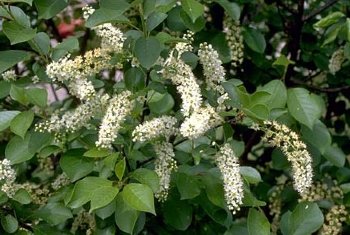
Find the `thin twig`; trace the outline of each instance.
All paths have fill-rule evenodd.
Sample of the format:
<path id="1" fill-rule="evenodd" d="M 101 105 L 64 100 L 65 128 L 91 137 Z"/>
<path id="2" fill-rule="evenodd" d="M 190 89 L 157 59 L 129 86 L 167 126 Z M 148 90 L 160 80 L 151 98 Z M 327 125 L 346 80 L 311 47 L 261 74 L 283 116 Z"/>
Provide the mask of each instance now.
<path id="1" fill-rule="evenodd" d="M 350 90 L 350 85 L 346 85 L 341 87 L 328 88 L 324 88 L 315 86 L 305 83 L 302 81 L 294 79 L 291 79 L 291 83 L 292 82 L 295 84 L 304 86 L 312 90 L 327 93 L 335 93 L 340 92 L 346 90 Z"/>
<path id="2" fill-rule="evenodd" d="M 329 1 L 325 3 L 326 4 L 318 8 L 313 11 L 308 15 L 303 17 L 303 21 L 305 22 L 309 20 L 318 14 L 330 7 L 334 4 L 338 2 L 340 0 L 329 0 Z"/>

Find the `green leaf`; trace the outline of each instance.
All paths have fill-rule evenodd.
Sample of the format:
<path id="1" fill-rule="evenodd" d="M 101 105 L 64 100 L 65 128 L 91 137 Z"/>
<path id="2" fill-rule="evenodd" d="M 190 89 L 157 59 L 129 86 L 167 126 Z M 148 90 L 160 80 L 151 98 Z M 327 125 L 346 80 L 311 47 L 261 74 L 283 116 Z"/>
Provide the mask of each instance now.
<path id="1" fill-rule="evenodd" d="M 64 9 L 68 6 L 67 0 L 34 0 L 34 4 L 38 11 L 39 17 L 39 19 L 49 19 L 55 16 Z"/>
<path id="2" fill-rule="evenodd" d="M 317 120 L 316 121 L 312 129 L 310 129 L 306 126 L 302 126 L 301 131 L 303 139 L 310 143 L 319 150 L 322 155 L 331 144 L 332 142 L 331 136 L 329 132 L 327 127 L 321 121 Z M 318 136 L 317 137 L 317 138 L 314 137 Z"/>
<path id="3" fill-rule="evenodd" d="M 97 209 L 95 212 L 97 216 L 104 220 L 105 219 L 112 215 L 116 210 L 116 202 L 114 199 L 113 201 L 109 203 L 109 204 L 104 207 Z"/>
<path id="4" fill-rule="evenodd" d="M 289 221 L 289 229 L 290 235 L 300 235 L 311 234 L 315 232 L 322 226 L 324 219 L 323 215 L 316 203 L 307 202 L 303 202 L 303 203 L 298 204 L 291 214 Z"/>
<path id="5" fill-rule="evenodd" d="M 91 160 L 87 158 L 83 157 L 83 150 L 81 149 L 74 149 L 67 151 L 60 160 L 60 165 L 62 169 L 72 181 L 75 181 L 87 175 L 92 172 L 94 166 L 94 162 Z"/>
<path id="6" fill-rule="evenodd" d="M 36 51 L 41 55 L 48 55 L 50 48 L 50 40 L 49 36 L 46 33 L 42 32 L 38 32 L 33 39 L 29 42 L 32 48 Z"/>
<path id="7" fill-rule="evenodd" d="M 26 3 L 31 6 L 33 1 L 34 0 L 1 0 L 4 2 L 12 3 L 21 2 Z"/>
<path id="8" fill-rule="evenodd" d="M 160 55 L 161 50 L 161 46 L 159 41 L 156 38 L 152 37 L 145 39 L 147 38 L 140 37 L 142 38 L 137 39 L 135 44 L 134 53 L 140 63 L 144 68 L 149 69 L 150 69 L 155 62 L 156 62 Z"/>
<path id="9" fill-rule="evenodd" d="M 0 131 L 2 131 L 9 127 L 11 122 L 20 112 L 18 111 L 0 111 Z"/>
<path id="10" fill-rule="evenodd" d="M 342 150 L 343 149 L 337 148 L 339 147 L 327 146 L 325 150 L 323 156 L 330 162 L 334 165 L 338 167 L 342 167 L 345 165 L 346 157 L 346 156 Z"/>
<path id="11" fill-rule="evenodd" d="M 107 205 L 115 198 L 119 191 L 118 187 L 114 186 L 112 181 L 97 177 L 86 177 L 76 183 L 73 191 L 72 196 L 68 204 L 72 208 L 77 208 L 87 203 L 87 202 L 91 201 L 90 211 L 103 207 Z"/>
<path id="12" fill-rule="evenodd" d="M 204 6 L 197 1 L 193 0 L 181 0 L 181 5 L 183 9 L 191 19 L 193 23 L 197 20 L 196 19 L 202 15 L 203 15 L 204 11 Z"/>
<path id="13" fill-rule="evenodd" d="M 338 22 L 339 22 L 339 19 L 345 16 L 342 12 L 334 12 L 329 15 L 325 17 L 324 17 L 313 25 L 314 28 L 325 28 L 329 26 Z"/>
<path id="14" fill-rule="evenodd" d="M 9 142 L 6 147 L 5 151 L 5 155 L 7 159 L 11 161 L 12 164 L 17 164 L 26 161 L 30 159 L 34 156 L 34 153 L 29 152 L 28 148 L 28 144 L 30 136 L 28 133 L 24 139 L 18 136 L 14 136 Z"/>
<path id="15" fill-rule="evenodd" d="M 145 75 L 143 71 L 139 68 L 137 67 L 133 67 L 126 71 L 124 78 L 126 88 L 134 92 L 143 89 L 145 86 Z"/>
<path id="16" fill-rule="evenodd" d="M 11 15 L 7 13 L 8 7 L 4 8 L 5 7 L 0 7 L 0 16 L 2 16 L 5 18 L 11 19 L 21 25 L 26 28 L 30 28 L 31 24 L 30 23 L 30 19 L 24 12 L 21 8 L 14 6 L 10 6 Z"/>
<path id="17" fill-rule="evenodd" d="M 38 210 L 35 214 L 39 217 L 47 222 L 53 226 L 59 225 L 59 224 L 63 223 L 69 219 L 74 217 L 73 216 L 71 210 L 64 206 L 62 203 L 58 202 L 52 202 L 54 203 L 49 203 L 47 204 L 43 207 Z"/>
<path id="18" fill-rule="evenodd" d="M 287 102 L 287 91 L 285 86 L 283 82 L 279 80 L 272 80 L 259 89 L 259 91 L 265 91 L 271 94 L 270 95 L 264 102 L 271 111 L 271 109 L 280 108 L 284 108 Z"/>
<path id="19" fill-rule="evenodd" d="M 311 129 L 312 129 L 315 122 L 321 115 L 321 111 L 318 102 L 316 102 L 316 100 L 311 97 L 309 91 L 303 88 L 290 88 L 292 89 L 288 89 L 288 93 L 287 104 L 289 112 L 296 120 L 305 125 Z"/>
<path id="20" fill-rule="evenodd" d="M 181 11 L 180 14 L 180 16 L 184 25 L 190 30 L 194 32 L 198 32 L 202 30 L 205 26 L 205 24 L 206 22 L 204 17 L 202 16 L 198 17 L 194 22 L 192 20 L 185 11 Z"/>
<path id="21" fill-rule="evenodd" d="M 192 219 L 192 214 L 193 212 L 192 207 L 187 201 L 183 200 L 176 200 L 172 198 L 172 199 L 167 200 L 164 204 L 163 213 L 164 211 L 164 221 L 165 223 L 170 225 L 175 228 L 175 229 L 184 231 L 191 225 Z"/>
<path id="22" fill-rule="evenodd" d="M 248 227 L 248 231 L 249 235 L 257 235 L 255 234 L 264 235 L 270 235 L 270 224 L 264 213 L 256 209 L 252 208 L 249 209 L 249 210 L 247 222 Z"/>
<path id="23" fill-rule="evenodd" d="M 95 11 L 88 19 L 85 24 L 85 26 L 91 28 L 104 23 L 112 21 L 127 22 L 128 20 L 125 16 L 121 15 L 122 14 L 118 11 L 110 9 L 102 8 L 96 10 Z"/>
<path id="24" fill-rule="evenodd" d="M 39 132 L 33 131 L 30 136 L 28 147 L 29 152 L 33 152 L 34 153 L 38 152 L 51 143 L 54 138 L 53 137 L 50 133 L 44 132 Z M 55 150 L 59 147 L 55 146 L 54 148 Z"/>
<path id="25" fill-rule="evenodd" d="M 56 61 L 65 55 L 69 52 L 73 52 L 79 50 L 79 42 L 77 38 L 75 37 L 70 37 L 65 39 L 54 48 L 53 49 L 52 55 L 52 59 Z"/>
<path id="26" fill-rule="evenodd" d="M 243 110 L 247 116 L 248 116 L 254 119 L 262 120 L 266 120 L 269 116 L 269 110 L 267 106 L 262 104 L 258 104 L 248 108 L 243 108 Z"/>
<path id="27" fill-rule="evenodd" d="M 116 203 L 115 220 L 118 227 L 122 231 L 127 233 L 132 234 L 136 223 L 140 213 L 125 202 L 123 194 L 125 192 L 121 192 L 117 197 Z"/>
<path id="28" fill-rule="evenodd" d="M 24 139 L 24 137 L 27 131 L 31 125 L 34 119 L 34 113 L 31 111 L 25 111 L 19 114 L 11 121 L 10 128 L 12 132 L 21 137 Z"/>
<path id="29" fill-rule="evenodd" d="M 148 18 L 146 22 L 146 26 L 148 31 L 152 31 L 154 29 L 160 24 L 167 18 L 167 14 L 160 12 L 153 12 Z"/>
<path id="30" fill-rule="evenodd" d="M 18 223 L 17 219 L 13 216 L 9 214 L 7 215 L 2 217 L 1 220 L 1 224 L 4 230 L 8 233 L 14 233 L 18 228 Z"/>
<path id="31" fill-rule="evenodd" d="M 94 162 L 91 160 L 87 158 L 83 157 L 83 150 L 81 149 L 73 149 L 66 152 L 60 160 L 60 165 L 62 169 L 73 182 L 91 173 L 94 167 Z"/>
<path id="32" fill-rule="evenodd" d="M 25 89 L 21 87 L 15 86 L 17 85 L 12 84 L 10 91 L 10 95 L 13 100 L 17 101 L 22 104 L 25 105 L 29 104 L 28 103 L 28 98 L 25 92 Z"/>
<path id="33" fill-rule="evenodd" d="M 6 81 L 0 81 L 0 99 L 4 98 L 9 95 L 9 94 L 11 87 L 11 83 Z"/>
<path id="34" fill-rule="evenodd" d="M 240 8 L 238 4 L 234 2 L 232 2 L 225 0 L 215 0 L 215 2 L 216 2 L 223 7 L 228 16 L 230 16 L 233 20 L 238 21 L 240 18 Z"/>
<path id="35" fill-rule="evenodd" d="M 201 190 L 198 182 L 193 176 L 183 173 L 177 173 L 176 176 L 176 182 L 177 188 L 181 196 L 181 200 L 190 199 L 197 197 L 200 194 Z"/>
<path id="36" fill-rule="evenodd" d="M 247 28 L 243 31 L 243 35 L 245 43 L 247 44 L 249 48 L 256 52 L 261 54 L 264 53 L 266 46 L 266 42 L 264 37 L 262 33 L 261 35 L 261 32 L 255 29 L 251 28 Z"/>
<path id="37" fill-rule="evenodd" d="M 13 66 L 19 62 L 29 59 L 30 55 L 30 53 L 25 51 L 17 50 L 8 50 L 6 51 L 0 51 L 0 73 L 2 73 Z"/>
<path id="38" fill-rule="evenodd" d="M 170 111 L 174 107 L 175 103 L 175 102 L 172 96 L 168 93 L 160 94 L 162 93 L 155 92 L 152 96 L 148 104 L 151 111 L 152 112 L 156 114 L 164 114 Z"/>
<path id="39" fill-rule="evenodd" d="M 28 28 L 21 25 L 14 21 L 6 21 L 4 22 L 3 23 L 3 31 L 10 41 L 12 46 L 13 45 L 19 43 L 28 41 L 32 39 L 33 39 L 36 34 L 36 29 Z"/>
<path id="40" fill-rule="evenodd" d="M 110 150 L 106 149 L 102 149 L 95 147 L 97 148 L 93 148 L 84 153 L 83 156 L 91 158 L 102 158 L 107 156 L 111 154 Z"/>
<path id="41" fill-rule="evenodd" d="M 240 173 L 246 181 L 247 181 L 252 184 L 257 184 L 262 181 L 260 173 L 254 168 L 252 167 L 245 166 L 241 166 L 240 169 Z"/>
<path id="42" fill-rule="evenodd" d="M 145 184 L 149 186 L 155 194 L 159 189 L 159 178 L 157 174 L 153 171 L 145 168 L 140 168 L 138 169 L 137 169 L 132 173 L 130 177 L 133 179 L 134 179 L 143 184 Z"/>
<path id="43" fill-rule="evenodd" d="M 25 189 L 21 188 L 20 188 L 15 194 L 13 198 L 13 200 L 14 200 L 22 204 L 29 204 L 32 200 L 31 196 Z"/>
<path id="44" fill-rule="evenodd" d="M 115 173 L 119 180 L 123 180 L 121 179 L 123 178 L 126 166 L 126 161 L 124 157 L 123 159 L 118 162 L 115 167 Z"/>
<path id="45" fill-rule="evenodd" d="M 133 208 L 136 210 L 140 211 L 149 212 L 155 215 L 154 200 L 153 193 L 150 187 L 143 184 L 131 183 L 127 185 L 126 185 L 123 190 L 123 197 L 126 203 L 127 203 Z"/>
<path id="46" fill-rule="evenodd" d="M 34 104 L 40 107 L 45 107 L 47 104 L 47 100 L 48 94 L 46 89 L 36 88 L 29 88 L 25 90 L 29 101 Z"/>

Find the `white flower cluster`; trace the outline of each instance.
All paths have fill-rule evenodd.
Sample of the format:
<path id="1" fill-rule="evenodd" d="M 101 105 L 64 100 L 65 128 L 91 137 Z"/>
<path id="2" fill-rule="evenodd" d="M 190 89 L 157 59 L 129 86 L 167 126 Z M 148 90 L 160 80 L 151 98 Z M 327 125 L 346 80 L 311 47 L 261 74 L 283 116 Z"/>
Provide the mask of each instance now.
<path id="1" fill-rule="evenodd" d="M 317 181 L 310 187 L 304 193 L 299 200 L 300 201 L 305 201 L 314 202 L 323 200 L 327 199 L 334 200 L 338 200 L 343 198 L 343 192 L 339 186 L 335 185 L 328 185 L 328 184 Z"/>
<path id="2" fill-rule="evenodd" d="M 334 74 L 340 70 L 342 65 L 346 58 L 344 53 L 344 49 L 345 48 L 341 47 L 333 53 L 329 61 L 329 69 L 330 73 L 334 75 Z"/>
<path id="3" fill-rule="evenodd" d="M 150 140 L 155 139 L 161 136 L 163 136 L 168 139 L 171 135 L 173 135 L 177 132 L 177 128 L 175 126 L 178 120 L 174 117 L 164 115 L 160 117 L 150 120 L 138 125 L 135 129 L 132 134 L 134 143 L 136 141 L 144 142 Z"/>
<path id="4" fill-rule="evenodd" d="M 7 194 L 11 194 L 10 191 L 11 193 L 10 187 L 11 189 L 11 185 L 13 185 L 16 179 L 16 174 L 15 170 L 11 167 L 11 162 L 7 159 L 3 159 L 5 160 L 0 160 L 0 181 L 3 181 L 4 183 L 1 189 L 1 191 L 5 192 Z"/>
<path id="5" fill-rule="evenodd" d="M 303 195 L 312 184 L 313 173 L 312 164 L 312 159 L 309 153 L 306 148 L 306 145 L 300 140 L 298 135 L 294 131 L 290 130 L 286 125 L 280 124 L 275 121 L 264 121 L 264 126 L 255 125 L 255 128 L 264 131 L 265 133 L 263 140 L 269 143 L 274 146 L 279 147 L 286 156 L 289 162 L 291 162 L 294 182 L 293 183 L 295 189 L 299 194 Z"/>
<path id="6" fill-rule="evenodd" d="M 198 54 L 200 61 L 203 67 L 203 72 L 206 80 L 207 90 L 211 89 L 215 91 L 217 91 L 221 94 L 224 94 L 224 89 L 221 85 L 221 83 L 225 81 L 225 70 L 222 65 L 222 61 L 219 59 L 219 55 L 217 51 L 213 49 L 211 44 L 203 43 L 201 43 L 199 47 Z"/>
<path id="7" fill-rule="evenodd" d="M 216 155 L 215 161 L 222 175 L 223 183 L 224 187 L 225 199 L 229 210 L 231 210 L 233 214 L 240 210 L 240 206 L 243 204 L 242 200 L 244 196 L 243 187 L 243 180 L 240 174 L 240 167 L 238 162 L 238 158 L 235 155 L 232 149 L 228 143 L 227 143 L 221 147 L 219 151 Z"/>
<path id="8" fill-rule="evenodd" d="M 159 190 L 155 195 L 156 199 L 157 197 L 159 201 L 164 201 L 167 199 L 168 193 L 170 186 L 171 175 L 172 171 L 176 170 L 177 169 L 177 165 L 175 160 L 173 159 L 175 156 L 173 149 L 173 145 L 170 143 L 165 142 L 161 142 L 156 144 L 155 143 L 154 147 L 157 157 L 155 161 L 155 171 L 159 177 L 160 181 L 160 186 Z"/>
<path id="9" fill-rule="evenodd" d="M 98 140 L 95 145 L 102 148 L 111 148 L 111 144 L 116 138 L 119 130 L 122 124 L 126 117 L 131 111 L 133 107 L 133 103 L 130 99 L 132 93 L 128 91 L 123 91 L 123 92 L 115 96 L 109 101 L 109 105 L 103 118 L 100 127 L 98 136 Z"/>
<path id="10" fill-rule="evenodd" d="M 215 112 L 214 108 L 207 104 L 205 107 L 201 107 L 196 110 L 188 117 L 187 117 L 181 125 L 180 129 L 180 133 L 185 137 L 189 138 L 190 139 L 194 139 L 199 137 L 205 133 L 210 129 L 222 123 L 222 118 Z"/>
<path id="11" fill-rule="evenodd" d="M 239 24 L 239 22 L 234 21 L 228 17 L 225 17 L 223 24 L 224 24 L 224 31 L 226 39 L 227 42 L 230 49 L 232 64 L 233 67 L 236 67 L 240 65 L 243 61 L 244 51 L 243 38 Z"/>
<path id="12" fill-rule="evenodd" d="M 334 205 L 326 215 L 325 221 L 320 231 L 320 235 L 338 235 L 342 234 L 342 223 L 346 221 L 348 216 L 348 213 L 345 206 L 343 205 Z"/>
<path id="13" fill-rule="evenodd" d="M 98 73 L 102 70 L 112 68 L 112 65 L 109 63 L 111 58 L 107 51 L 99 48 L 86 52 L 84 56 L 78 56 L 73 59 L 70 59 L 70 55 L 65 56 L 57 61 L 58 62 L 54 61 L 47 65 L 46 71 L 49 77 L 60 82 L 66 82 L 72 94 L 83 100 L 89 99 L 95 95 L 95 91 L 92 82 L 87 78 Z"/>
<path id="14" fill-rule="evenodd" d="M 191 31 L 187 31 L 187 33 L 182 36 L 182 39 L 186 41 L 184 42 L 180 42 L 175 45 L 175 48 L 178 54 L 178 58 L 179 57 L 185 52 L 191 52 L 193 50 L 192 43 L 194 39 L 194 37 L 193 39 L 194 33 Z"/>
<path id="15" fill-rule="evenodd" d="M 49 120 L 36 124 L 36 131 L 43 132 L 55 133 L 62 132 L 74 132 L 78 130 L 87 125 L 90 120 L 102 111 L 104 110 L 108 103 L 109 99 L 109 94 L 103 95 L 96 95 L 93 99 L 88 100 L 81 104 L 75 109 L 67 112 L 60 117 L 56 114 L 52 115 Z"/>
<path id="16" fill-rule="evenodd" d="M 180 93 L 182 101 L 182 106 L 181 111 L 185 117 L 189 116 L 192 112 L 196 110 L 201 106 L 202 100 L 201 92 L 200 88 L 192 71 L 191 67 L 186 64 L 180 59 L 174 57 L 173 52 L 165 63 L 165 67 L 163 71 L 164 78 L 171 80 L 177 87 L 177 91 Z"/>
<path id="17" fill-rule="evenodd" d="M 17 76 L 14 70 L 11 69 L 11 70 L 6 71 L 1 74 L 2 77 L 4 81 L 11 82 L 11 81 L 15 81 Z"/>
<path id="18" fill-rule="evenodd" d="M 69 180 L 68 176 L 64 173 L 61 174 L 56 177 L 56 178 L 51 184 L 52 189 L 57 190 L 71 183 L 70 178 Z"/>
<path id="19" fill-rule="evenodd" d="M 93 28 L 98 36 L 101 37 L 101 48 L 112 52 L 119 53 L 122 51 L 123 45 L 126 38 L 122 32 L 121 31 L 121 30 L 115 27 L 110 23 L 104 23 Z M 83 16 L 86 21 L 90 15 L 95 11 L 92 7 L 88 6 L 87 6 L 83 8 Z"/>

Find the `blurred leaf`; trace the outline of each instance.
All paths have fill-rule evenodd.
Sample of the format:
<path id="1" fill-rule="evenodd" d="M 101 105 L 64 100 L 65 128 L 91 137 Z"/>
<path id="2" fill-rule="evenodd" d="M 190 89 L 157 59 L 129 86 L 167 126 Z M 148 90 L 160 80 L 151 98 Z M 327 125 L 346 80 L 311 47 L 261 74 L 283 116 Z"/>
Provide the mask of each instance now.
<path id="1" fill-rule="evenodd" d="M 255 168 L 246 166 L 241 166 L 240 169 L 240 173 L 243 177 L 246 180 L 250 183 L 253 184 L 257 184 L 262 181 L 260 174 Z"/>
<path id="2" fill-rule="evenodd" d="M 5 151 L 5 155 L 7 159 L 11 161 L 12 164 L 17 164 L 26 161 L 30 159 L 34 156 L 34 153 L 29 152 L 28 148 L 28 144 L 30 137 L 31 136 L 27 134 L 25 138 L 23 140 L 21 137 L 17 136 L 12 137 L 8 144 L 7 145 Z"/>
<path id="3" fill-rule="evenodd" d="M 9 214 L 5 216 L 2 216 L 1 219 L 1 224 L 3 229 L 8 233 L 14 233 L 18 228 L 18 223 L 17 219 L 13 216 Z"/>
<path id="4" fill-rule="evenodd" d="M 94 162 L 91 160 L 87 158 L 83 157 L 83 150 L 81 149 L 72 149 L 68 151 L 61 157 L 60 161 L 60 165 L 62 169 L 72 181 L 75 181 L 87 175 L 91 172 L 92 172 L 94 166 Z"/>
<path id="5" fill-rule="evenodd" d="M 192 207 L 187 201 L 183 200 L 176 200 L 172 198 L 169 198 L 164 204 L 163 212 L 164 214 L 164 221 L 165 223 L 170 225 L 176 229 L 179 230 L 185 231 L 190 225 L 192 221 Z"/>
<path id="6" fill-rule="evenodd" d="M 115 166 L 115 173 L 118 179 L 121 180 L 123 179 L 124 174 L 126 166 L 126 161 L 124 157 L 123 159 L 118 162 Z"/>
<path id="7" fill-rule="evenodd" d="M 21 188 L 20 189 L 19 188 L 13 197 L 13 201 L 14 200 L 22 204 L 29 204 L 32 200 L 31 196 L 25 189 Z"/>
<path id="8" fill-rule="evenodd" d="M 292 89 L 288 89 L 288 96 L 287 103 L 289 112 L 296 120 L 305 125 L 309 128 L 312 129 L 315 122 L 321 115 L 321 110 L 319 105 L 310 95 L 309 91 L 303 88 L 290 88 Z"/>
<path id="9" fill-rule="evenodd" d="M 329 16 L 324 17 L 313 25 L 316 28 L 325 28 L 335 23 L 339 22 L 339 19 L 345 16 L 343 13 L 339 12 L 334 12 L 328 15 Z"/>
<path id="10" fill-rule="evenodd" d="M 288 221 L 288 227 L 289 235 L 300 235 L 311 234 L 316 231 L 322 226 L 324 219 L 323 215 L 316 203 L 307 202 L 303 202 L 299 204 L 298 204 L 291 214 Z"/>
<path id="11" fill-rule="evenodd" d="M 175 103 L 173 97 L 168 93 L 160 94 L 162 93 L 155 92 L 151 97 L 148 104 L 149 104 L 149 107 L 152 112 L 158 114 L 164 114 L 168 112 L 173 108 Z"/>
<path id="12" fill-rule="evenodd" d="M 96 177 L 86 177 L 76 183 L 74 188 L 73 193 L 68 205 L 72 208 L 77 208 L 85 204 L 91 200 L 90 211 L 92 211 L 96 209 L 101 208 L 107 205 L 115 198 L 119 191 L 118 187 L 113 186 L 113 182 L 102 178 Z"/>
<path id="13" fill-rule="evenodd" d="M 39 17 L 39 19 L 49 19 L 55 16 L 64 9 L 68 6 L 67 0 L 34 0 L 34 4 L 36 7 L 38 11 Z"/>
<path id="14" fill-rule="evenodd" d="M 44 32 L 40 32 L 35 35 L 35 37 L 29 43 L 33 49 L 39 53 L 41 55 L 48 55 L 50 48 L 50 40 L 49 36 L 45 33 Z"/>
<path id="15" fill-rule="evenodd" d="M 285 86 L 282 81 L 278 80 L 272 80 L 259 89 L 261 91 L 265 91 L 271 94 L 270 95 L 264 102 L 266 104 L 269 109 L 269 110 L 277 108 L 284 108 L 287 102 L 287 91 Z"/>
<path id="16" fill-rule="evenodd" d="M 17 111 L 0 111 L 0 131 L 2 131 L 9 127 L 11 123 L 11 121 L 21 112 Z"/>
<path id="17" fill-rule="evenodd" d="M 47 100 L 48 94 L 46 89 L 38 88 L 29 88 L 24 91 L 26 92 L 29 102 L 30 102 L 40 107 L 44 107 L 47 106 Z"/>
<path id="18" fill-rule="evenodd" d="M 198 1 L 192 0 L 181 0 L 181 5 L 183 8 L 183 9 L 191 19 L 193 23 L 197 20 L 196 19 L 202 15 L 203 15 L 204 11 L 204 6 L 200 3 Z"/>
<path id="19" fill-rule="evenodd" d="M 96 147 L 97 148 L 93 148 L 87 151 L 83 154 L 83 156 L 91 158 L 102 158 L 107 156 L 111 154 L 110 150 L 104 149 L 100 149 Z"/>
<path id="20" fill-rule="evenodd" d="M 253 208 L 251 208 L 249 209 L 248 218 L 248 222 L 247 220 L 248 227 L 248 231 L 249 235 L 257 235 L 255 234 L 264 235 L 270 235 L 270 224 L 264 213 Z"/>
<path id="21" fill-rule="evenodd" d="M 146 22 L 146 26 L 148 31 L 152 31 L 154 29 L 159 25 L 167 18 L 167 14 L 159 12 L 153 12 L 148 18 Z"/>
<path id="22" fill-rule="evenodd" d="M 240 8 L 238 4 L 234 2 L 231 2 L 227 0 L 216 0 L 214 1 L 221 5 L 224 9 L 226 14 L 232 18 L 233 20 L 238 21 L 239 21 L 241 12 L 240 13 Z"/>
<path id="23" fill-rule="evenodd" d="M 13 66 L 19 62 L 26 60 L 30 57 L 30 53 L 26 51 L 16 50 L 8 50 L 6 51 L 0 51 L 0 73 L 2 73 Z"/>
<path id="24" fill-rule="evenodd" d="M 150 69 L 155 62 L 156 62 L 160 55 L 161 50 L 161 46 L 159 41 L 155 38 L 154 37 L 146 38 L 140 37 L 142 38 L 137 39 L 135 45 L 134 49 L 134 53 L 136 57 L 142 66 L 147 69 Z"/>
<path id="25" fill-rule="evenodd" d="M 154 193 L 158 192 L 159 188 L 159 180 L 158 176 L 154 171 L 144 168 L 140 168 L 138 169 L 137 169 L 132 173 L 130 177 L 140 182 L 140 183 L 148 185 L 152 190 Z"/>
<path id="26" fill-rule="evenodd" d="M 250 48 L 254 51 L 258 53 L 264 53 L 266 46 L 266 42 L 264 36 L 258 30 L 251 28 L 246 28 L 243 32 L 244 41 L 248 46 Z"/>
<path id="27" fill-rule="evenodd" d="M 123 198 L 126 203 L 130 206 L 136 210 L 140 211 L 149 212 L 155 215 L 154 200 L 153 193 L 150 187 L 144 184 L 130 183 L 125 186 L 123 190 Z"/>
<path id="28" fill-rule="evenodd" d="M 317 120 L 316 121 L 312 129 L 310 129 L 303 125 L 301 131 L 303 139 L 310 143 L 314 146 L 323 154 L 327 148 L 331 145 L 332 141 L 331 136 L 327 128 L 321 121 Z M 317 138 L 314 137 L 318 136 L 317 137 Z"/>
<path id="29" fill-rule="evenodd" d="M 58 225 L 64 222 L 73 217 L 71 210 L 66 207 L 61 203 L 57 202 L 52 202 L 54 203 L 49 203 L 44 206 L 37 211 L 36 214 L 38 216 L 42 219 L 46 221 L 50 224 L 54 226 Z"/>
<path id="30" fill-rule="evenodd" d="M 176 174 L 176 182 L 177 188 L 181 196 L 181 200 L 190 199 L 197 197 L 200 194 L 201 190 L 198 181 L 195 177 L 184 173 L 180 173 L 180 172 Z"/>
<path id="31" fill-rule="evenodd" d="M 21 137 L 24 139 L 24 137 L 27 131 L 31 125 L 34 119 L 34 114 L 33 112 L 29 110 L 30 111 L 25 111 L 17 115 L 11 122 L 10 128 L 12 132 Z"/>
<path id="32" fill-rule="evenodd" d="M 123 196 L 124 192 L 121 192 L 117 197 L 116 205 L 115 220 L 118 227 L 122 231 L 127 233 L 132 234 L 133 231 L 137 220 L 139 216 L 140 212 L 139 212 L 133 208 L 127 203 L 125 201 Z"/>
<path id="33" fill-rule="evenodd" d="M 346 157 L 346 156 L 342 150 L 342 149 L 328 145 L 325 150 L 323 156 L 330 162 L 334 165 L 338 167 L 342 167 L 345 165 Z"/>
<path id="34" fill-rule="evenodd" d="M 3 23 L 3 31 L 10 41 L 12 46 L 13 45 L 19 43 L 28 41 L 34 38 L 36 34 L 36 29 L 28 28 L 21 25 L 14 21 L 6 21 L 4 22 Z"/>

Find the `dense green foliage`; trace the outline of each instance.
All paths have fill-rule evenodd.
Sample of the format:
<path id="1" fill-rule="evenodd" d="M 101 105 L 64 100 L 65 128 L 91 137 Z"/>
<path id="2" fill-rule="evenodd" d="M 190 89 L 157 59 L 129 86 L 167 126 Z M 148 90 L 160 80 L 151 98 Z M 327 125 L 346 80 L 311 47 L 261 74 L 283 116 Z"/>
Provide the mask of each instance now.
<path id="1" fill-rule="evenodd" d="M 219 0 L 207 1 L 181 0 L 110 0 L 88 1 L 94 10 L 83 9 L 85 0 L 0 0 L 0 187 L 0 234 L 189 234 L 261 235 L 274 234 L 292 235 L 325 234 L 349 234 L 350 180 L 349 158 L 350 146 L 350 2 L 346 0 L 275 0 Z M 163 127 L 161 119 L 147 129 L 145 124 L 162 117 L 169 126 Z M 229 189 L 237 190 L 228 197 Z"/>

